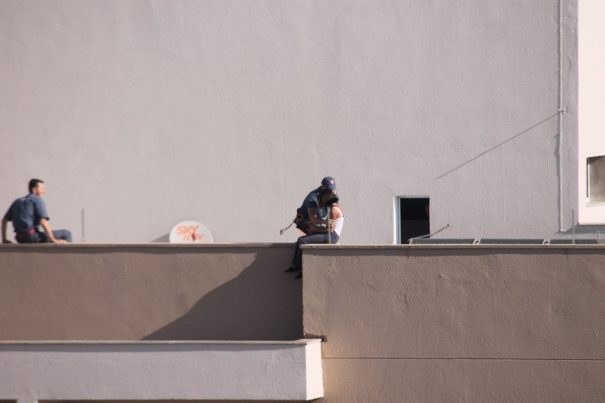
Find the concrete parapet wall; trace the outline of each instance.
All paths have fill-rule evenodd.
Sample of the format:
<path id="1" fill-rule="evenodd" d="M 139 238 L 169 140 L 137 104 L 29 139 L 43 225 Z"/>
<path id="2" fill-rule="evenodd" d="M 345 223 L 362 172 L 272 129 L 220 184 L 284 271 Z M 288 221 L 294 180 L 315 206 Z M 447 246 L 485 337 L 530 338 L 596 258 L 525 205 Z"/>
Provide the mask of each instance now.
<path id="1" fill-rule="evenodd" d="M 0 340 L 293 340 L 302 336 L 301 284 L 282 272 L 288 266 L 293 252 L 293 246 L 282 244 L 248 245 L 71 245 L 59 247 L 50 245 L 0 245 Z"/>
<path id="2" fill-rule="evenodd" d="M 34 403 L 51 399 L 70 401 L 103 400 L 122 400 L 157 401 L 162 399 L 183 401 L 200 400 L 227 401 L 240 400 L 306 401 L 323 397 L 321 370 L 320 340 L 300 340 L 287 342 L 122 342 L 0 343 L 0 398 L 17 398 L 18 403 Z M 318 377 L 308 377 L 309 372 L 317 373 Z"/>
<path id="3" fill-rule="evenodd" d="M 322 346 L 325 402 L 605 402 L 605 256 L 604 246 L 395 246 L 311 245 L 304 248 L 304 283 L 282 272 L 291 259 L 292 245 L 253 245 L 193 246 L 151 245 L 0 246 L 0 340 L 193 340 L 263 340 L 296 339 L 304 333 L 327 338 Z M 317 376 L 317 372 L 309 371 L 307 377 Z"/>
<path id="4" fill-rule="evenodd" d="M 325 336 L 327 340 L 323 347 L 327 402 L 355 401 L 374 402 L 396 401 L 567 402 L 571 401 L 594 402 L 605 401 L 605 274 L 605 250 L 602 246 L 588 247 L 480 247 L 397 247 L 312 246 L 304 249 L 304 333 Z"/>

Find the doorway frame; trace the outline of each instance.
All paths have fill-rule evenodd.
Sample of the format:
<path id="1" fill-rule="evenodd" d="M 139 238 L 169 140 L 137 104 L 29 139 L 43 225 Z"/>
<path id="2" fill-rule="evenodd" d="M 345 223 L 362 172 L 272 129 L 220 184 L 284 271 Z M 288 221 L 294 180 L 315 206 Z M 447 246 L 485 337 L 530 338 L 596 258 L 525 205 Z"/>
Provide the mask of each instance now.
<path id="1" fill-rule="evenodd" d="M 429 227 L 430 229 L 431 213 L 431 197 L 427 195 L 405 195 L 403 196 L 394 196 L 393 199 L 394 222 L 393 229 L 393 244 L 397 245 L 402 244 L 401 241 L 401 199 L 429 199 Z"/>

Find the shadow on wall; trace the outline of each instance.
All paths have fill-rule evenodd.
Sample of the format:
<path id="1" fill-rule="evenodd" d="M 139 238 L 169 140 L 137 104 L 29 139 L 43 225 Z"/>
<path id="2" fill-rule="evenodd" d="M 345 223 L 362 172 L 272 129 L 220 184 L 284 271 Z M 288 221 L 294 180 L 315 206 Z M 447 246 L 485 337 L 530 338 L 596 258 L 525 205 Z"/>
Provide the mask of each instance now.
<path id="1" fill-rule="evenodd" d="M 283 264 L 276 262 L 275 251 L 268 250 L 258 252 L 253 263 L 247 267 L 236 277 L 204 295 L 186 314 L 143 338 L 145 340 L 296 340 L 303 336 L 302 313 L 302 282 L 283 272 L 283 268 L 288 266 L 291 253 L 291 249 L 283 248 Z"/>
<path id="2" fill-rule="evenodd" d="M 169 243 L 169 234 L 167 233 L 151 241 L 151 243 Z"/>

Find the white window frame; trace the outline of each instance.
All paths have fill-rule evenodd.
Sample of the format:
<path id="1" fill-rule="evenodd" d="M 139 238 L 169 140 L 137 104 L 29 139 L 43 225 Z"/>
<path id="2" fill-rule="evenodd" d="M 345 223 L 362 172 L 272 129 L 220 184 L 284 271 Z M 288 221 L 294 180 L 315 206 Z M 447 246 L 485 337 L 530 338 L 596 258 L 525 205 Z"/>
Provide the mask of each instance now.
<path id="1" fill-rule="evenodd" d="M 582 225 L 605 225 L 605 202 L 590 201 L 588 195 L 588 158 L 605 155 L 605 121 L 602 117 L 605 109 L 605 55 L 605 23 L 605 0 L 580 0 L 578 4 L 578 147 L 578 161 L 579 165 L 578 174 L 579 197 L 578 204 L 578 222 Z"/>
<path id="2" fill-rule="evenodd" d="M 429 199 L 429 204 L 430 208 L 429 215 L 429 220 L 431 219 L 432 203 L 431 197 L 427 195 L 407 195 L 403 196 L 394 196 L 393 200 L 394 222 L 393 231 L 394 229 L 393 238 L 393 244 L 397 245 L 401 243 L 401 199 L 407 199 L 424 198 Z"/>

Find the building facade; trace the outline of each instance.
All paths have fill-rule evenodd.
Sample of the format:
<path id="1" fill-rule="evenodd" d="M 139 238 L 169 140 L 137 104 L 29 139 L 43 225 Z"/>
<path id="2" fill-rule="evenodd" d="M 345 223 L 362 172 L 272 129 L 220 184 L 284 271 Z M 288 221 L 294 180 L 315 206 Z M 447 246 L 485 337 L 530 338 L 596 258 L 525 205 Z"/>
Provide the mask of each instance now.
<path id="1" fill-rule="evenodd" d="M 0 160 L 1 209 L 26 191 L 26 182 L 33 177 L 45 179 L 52 225 L 71 229 L 79 242 L 162 242 L 174 224 L 187 219 L 205 223 L 217 242 L 294 241 L 296 234 L 278 235 L 278 229 L 289 223 L 303 198 L 327 174 L 336 178 L 347 222 L 343 243 L 398 243 L 406 240 L 410 227 L 433 231 L 449 225 L 440 237 L 555 237 L 575 230 L 592 234 L 604 223 L 601 168 L 605 151 L 599 119 L 600 87 L 598 41 L 581 39 L 599 35 L 600 2 L 571 0 L 322 2 L 230 1 L 61 1 L 28 2 L 0 1 L 0 134 L 3 156 Z"/>
<path id="2" fill-rule="evenodd" d="M 198 401 L 362 402 L 602 403 L 605 399 L 605 297 L 605 245 L 315 245 L 304 248 L 304 276 L 302 282 L 283 272 L 292 251 L 291 245 L 145 245 L 0 246 L 0 401 L 13 403 L 84 402 L 136 403 L 166 401 L 176 403 Z"/>

